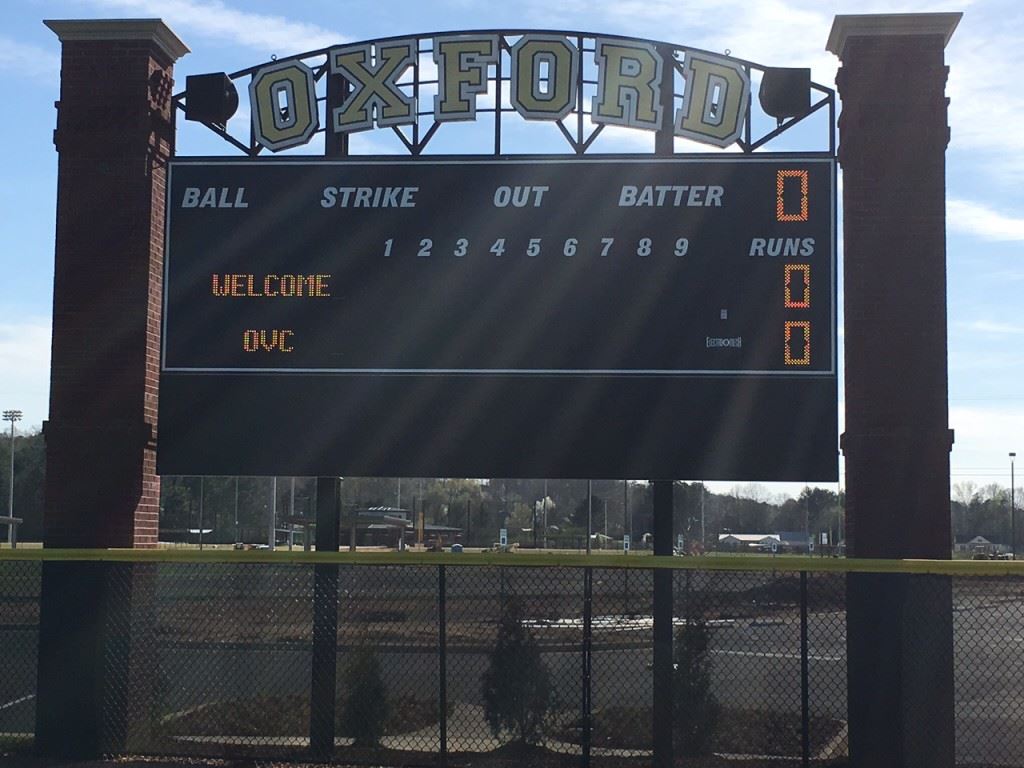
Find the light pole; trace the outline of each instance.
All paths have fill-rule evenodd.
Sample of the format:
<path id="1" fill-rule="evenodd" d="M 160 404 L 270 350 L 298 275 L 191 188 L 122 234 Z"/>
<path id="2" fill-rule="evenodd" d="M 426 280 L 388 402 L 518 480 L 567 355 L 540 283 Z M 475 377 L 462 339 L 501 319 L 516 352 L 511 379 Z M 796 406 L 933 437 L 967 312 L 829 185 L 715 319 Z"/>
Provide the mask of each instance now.
<path id="1" fill-rule="evenodd" d="M 588 479 L 587 494 L 587 507 L 588 511 L 587 520 L 586 549 L 586 554 L 590 555 L 592 550 L 591 535 L 593 524 L 592 489 L 592 481 Z"/>
<path id="2" fill-rule="evenodd" d="M 1011 450 L 1010 455 L 1010 555 L 1013 559 L 1017 560 L 1017 507 L 1014 503 L 1014 460 L 1018 455 Z M 11 449 L 11 456 L 13 456 L 13 443 Z"/>
<path id="3" fill-rule="evenodd" d="M 9 493 L 8 516 L 13 519 L 14 483 L 14 451 L 15 423 L 23 418 L 22 410 L 6 410 L 2 412 L 2 419 L 10 422 L 10 472 Z M 13 547 L 14 535 L 14 520 L 8 524 L 8 544 Z"/>
<path id="4" fill-rule="evenodd" d="M 548 480 L 545 478 L 543 492 L 544 493 L 543 504 L 543 548 L 547 550 L 547 511 L 548 489 Z"/>

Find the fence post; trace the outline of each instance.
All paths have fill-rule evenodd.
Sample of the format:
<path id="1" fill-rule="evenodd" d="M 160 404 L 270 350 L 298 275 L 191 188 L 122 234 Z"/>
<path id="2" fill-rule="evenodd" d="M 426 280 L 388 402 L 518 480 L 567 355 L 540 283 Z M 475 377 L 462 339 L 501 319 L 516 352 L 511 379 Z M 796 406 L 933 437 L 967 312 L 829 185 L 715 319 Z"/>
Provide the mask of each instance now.
<path id="1" fill-rule="evenodd" d="M 336 698 L 338 609 L 338 593 L 339 571 L 337 564 L 316 564 L 314 569 L 313 622 L 313 636 L 311 665 L 310 752 L 314 758 L 328 759 L 333 755 Z M 340 479 L 333 477 L 317 477 L 316 546 L 318 552 L 339 550 Z"/>
<path id="2" fill-rule="evenodd" d="M 592 568 L 588 566 L 584 568 L 583 640 L 582 647 L 583 675 L 581 747 L 583 768 L 589 768 L 590 762 L 592 726 L 591 716 L 592 710 L 591 698 L 592 626 Z"/>
<path id="3" fill-rule="evenodd" d="M 670 768 L 674 763 L 672 726 L 673 722 L 673 570 L 666 568 L 655 568 L 653 577 L 653 768 Z M 672 556 L 673 482 L 664 480 L 654 480 L 654 556 Z"/>
<path id="4" fill-rule="evenodd" d="M 807 571 L 800 571 L 800 617 L 801 669 L 801 707 L 802 765 L 807 768 L 810 759 L 809 708 L 809 660 L 808 637 L 808 600 Z"/>
<path id="5" fill-rule="evenodd" d="M 439 653 L 439 727 L 440 749 L 440 761 L 441 767 L 447 765 L 448 746 L 447 741 L 447 659 L 446 636 L 446 570 L 444 564 L 438 566 L 438 631 Z"/>

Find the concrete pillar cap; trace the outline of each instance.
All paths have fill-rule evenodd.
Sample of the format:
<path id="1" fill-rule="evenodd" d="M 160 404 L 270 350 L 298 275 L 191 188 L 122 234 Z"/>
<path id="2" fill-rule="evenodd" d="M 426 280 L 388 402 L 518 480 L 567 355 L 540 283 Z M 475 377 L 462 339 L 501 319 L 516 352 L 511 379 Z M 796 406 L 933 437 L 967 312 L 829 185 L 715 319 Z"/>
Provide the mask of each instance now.
<path id="1" fill-rule="evenodd" d="M 835 15 L 826 48 L 830 52 L 841 58 L 848 39 L 852 37 L 906 36 L 939 35 L 943 36 L 943 47 L 948 43 L 962 16 L 963 12 L 944 12 L 940 13 L 868 14 Z"/>
<path id="2" fill-rule="evenodd" d="M 62 42 L 79 41 L 143 40 L 155 43 L 173 62 L 190 52 L 189 48 L 166 24 L 161 18 L 153 19 L 90 19 L 68 20 L 44 20 L 44 24 L 55 33 Z"/>

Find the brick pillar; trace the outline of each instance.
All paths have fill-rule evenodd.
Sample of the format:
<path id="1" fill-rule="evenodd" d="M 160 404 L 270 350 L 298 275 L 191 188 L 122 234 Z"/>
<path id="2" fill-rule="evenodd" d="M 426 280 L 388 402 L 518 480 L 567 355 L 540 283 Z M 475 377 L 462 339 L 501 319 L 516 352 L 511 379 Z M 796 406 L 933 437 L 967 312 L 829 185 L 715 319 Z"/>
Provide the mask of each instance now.
<path id="1" fill-rule="evenodd" d="M 161 20 L 45 21 L 62 41 L 61 87 L 54 141 L 59 155 L 50 405 L 49 419 L 45 426 L 47 472 L 44 507 L 44 544 L 49 547 L 152 547 L 157 543 L 159 487 L 155 466 L 166 164 L 173 153 L 172 73 L 174 61 L 189 50 Z"/>
<path id="2" fill-rule="evenodd" d="M 847 553 L 852 557 L 949 559 L 952 550 L 949 495 L 949 455 L 953 436 L 948 424 L 945 241 L 945 149 L 948 142 L 945 47 L 960 18 L 960 13 L 836 16 L 827 47 L 843 61 L 836 80 L 842 100 L 839 159 L 843 172 L 846 430 L 841 442 L 846 459 Z M 847 628 L 850 752 L 853 765 L 864 768 L 953 767 L 952 592 L 948 578 L 883 574 L 851 574 L 847 581 Z"/>
<path id="3" fill-rule="evenodd" d="M 63 42 L 61 88 L 55 141 L 59 155 L 50 416 L 44 428 L 47 465 L 44 516 L 45 547 L 155 547 L 157 539 L 159 488 L 155 465 L 166 163 L 173 153 L 172 65 L 188 48 L 159 20 L 45 21 Z M 139 630 L 152 625 L 154 569 L 152 565 L 59 561 L 42 564 L 35 748 L 42 755 L 85 759 L 125 751 L 151 711 L 154 645 Z"/>
<path id="4" fill-rule="evenodd" d="M 960 13 L 837 16 L 827 48 L 843 60 L 837 78 L 841 100 L 839 161 L 843 170 L 846 430 L 843 439 L 847 476 L 847 552 L 854 557 L 908 557 L 949 559 L 951 552 L 949 505 L 949 455 L 952 439 L 948 424 L 945 240 L 945 150 L 949 137 L 943 51 Z"/>

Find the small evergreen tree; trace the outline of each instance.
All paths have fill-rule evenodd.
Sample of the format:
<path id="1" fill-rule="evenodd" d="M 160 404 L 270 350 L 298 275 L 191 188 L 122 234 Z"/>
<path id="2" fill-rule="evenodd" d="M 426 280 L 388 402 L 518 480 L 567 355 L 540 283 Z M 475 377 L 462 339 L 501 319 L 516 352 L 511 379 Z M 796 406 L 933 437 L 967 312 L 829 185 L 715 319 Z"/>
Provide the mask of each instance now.
<path id="1" fill-rule="evenodd" d="M 541 658 L 540 650 L 533 635 L 523 623 L 523 610 L 521 602 L 516 598 L 510 598 L 506 603 L 500 619 L 496 643 L 490 657 L 490 665 L 481 678 L 486 720 L 496 738 L 503 731 L 509 732 L 515 741 L 522 745 L 538 743 L 543 734 L 543 726 L 552 706 L 552 690 L 549 673 Z"/>
<path id="2" fill-rule="evenodd" d="M 344 688 L 345 692 L 340 715 L 340 731 L 345 735 L 353 738 L 355 746 L 376 748 L 380 746 L 388 713 L 388 703 L 379 660 L 372 649 L 365 648 L 355 651 L 344 672 Z"/>
<path id="3" fill-rule="evenodd" d="M 692 619 L 677 632 L 674 649 L 675 664 L 673 685 L 674 733 L 676 751 L 683 756 L 696 756 L 708 753 L 719 714 L 719 706 L 710 689 L 711 660 L 709 656 L 709 633 L 705 621 Z"/>

